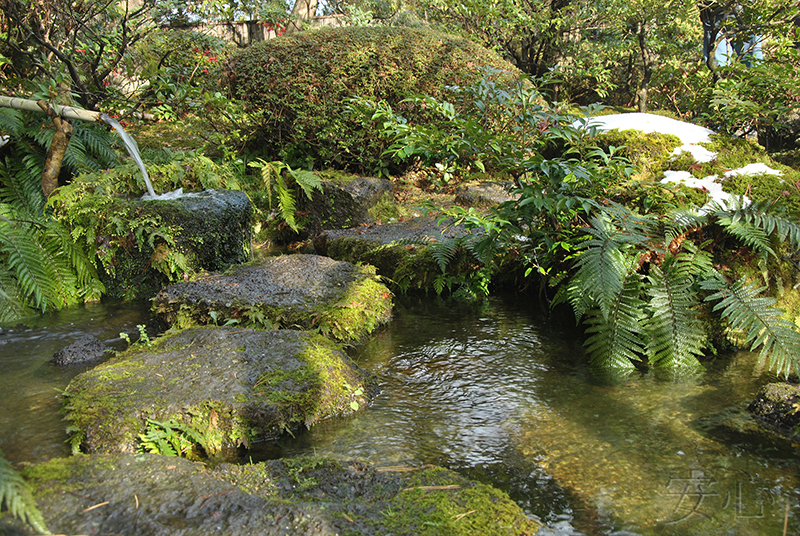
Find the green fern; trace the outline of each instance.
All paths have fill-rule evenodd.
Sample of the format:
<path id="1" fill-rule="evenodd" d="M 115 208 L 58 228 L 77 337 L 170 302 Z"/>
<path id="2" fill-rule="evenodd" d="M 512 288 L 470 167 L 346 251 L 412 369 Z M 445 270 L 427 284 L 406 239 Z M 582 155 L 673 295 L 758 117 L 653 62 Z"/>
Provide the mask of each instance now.
<path id="1" fill-rule="evenodd" d="M 648 308 L 652 314 L 647 324 L 647 353 L 653 366 L 675 370 L 696 370 L 702 368 L 696 358 L 703 354 L 707 341 L 705 330 L 696 313 L 697 306 L 696 291 L 692 288 L 695 280 L 684 273 L 685 264 L 674 270 L 669 269 L 676 263 L 665 263 L 663 272 L 658 266 L 652 266 L 648 278 L 647 291 L 650 297 Z"/>
<path id="2" fill-rule="evenodd" d="M 591 225 L 585 230 L 591 237 L 581 244 L 581 250 L 576 264 L 577 272 L 570 282 L 567 291 L 569 300 L 573 307 L 575 315 L 578 320 L 586 314 L 588 310 L 598 307 L 603 318 L 608 319 L 611 311 L 623 290 L 623 285 L 628 276 L 634 268 L 633 259 L 627 251 L 630 244 L 641 243 L 647 238 L 637 230 L 627 233 L 619 232 L 607 215 L 592 216 Z"/>
<path id="3" fill-rule="evenodd" d="M 322 191 L 321 180 L 315 173 L 305 170 L 294 170 L 285 163 L 277 161 L 267 162 L 262 159 L 258 159 L 248 163 L 248 166 L 260 169 L 263 186 L 268 196 L 269 206 L 272 210 L 272 189 L 277 194 L 281 217 L 294 232 L 299 232 L 299 227 L 295 219 L 296 207 L 295 193 L 289 188 L 284 175 L 290 175 L 310 200 L 314 190 Z"/>
<path id="4" fill-rule="evenodd" d="M 760 347 L 760 359 L 768 363 L 769 367 L 778 373 L 787 376 L 792 372 L 800 375 L 800 336 L 791 322 L 785 319 L 782 310 L 774 306 L 777 300 L 771 297 L 759 296 L 766 289 L 747 283 L 743 277 L 732 284 L 728 284 L 722 276 L 706 279 L 702 284 L 704 289 L 713 292 L 705 301 L 718 301 L 713 310 L 719 311 L 722 318 L 727 320 L 734 340 L 738 338 L 741 345 L 750 345 L 750 349 L 754 350 Z"/>
<path id="5" fill-rule="evenodd" d="M 51 534 L 47 528 L 43 516 L 37 507 L 31 490 L 28 484 L 6 459 L 0 450 L 0 508 L 9 511 L 11 515 L 29 525 L 35 530 L 43 534 Z"/>
<path id="6" fill-rule="evenodd" d="M 585 322 L 588 326 L 586 330 L 587 338 L 584 344 L 591 363 L 596 366 L 621 370 L 633 370 L 633 361 L 640 361 L 644 350 L 640 335 L 642 328 L 642 302 L 640 298 L 641 288 L 638 278 L 635 274 L 629 274 L 623 281 L 621 291 L 611 303 L 607 314 L 603 314 L 599 309 L 593 309 L 587 313 Z"/>
<path id="7" fill-rule="evenodd" d="M 172 420 L 161 422 L 148 418 L 146 434 L 139 434 L 140 443 L 139 452 L 157 453 L 168 456 L 189 456 L 196 447 L 201 447 L 204 451 L 207 447 L 205 439 L 202 434 L 190 426 Z"/>

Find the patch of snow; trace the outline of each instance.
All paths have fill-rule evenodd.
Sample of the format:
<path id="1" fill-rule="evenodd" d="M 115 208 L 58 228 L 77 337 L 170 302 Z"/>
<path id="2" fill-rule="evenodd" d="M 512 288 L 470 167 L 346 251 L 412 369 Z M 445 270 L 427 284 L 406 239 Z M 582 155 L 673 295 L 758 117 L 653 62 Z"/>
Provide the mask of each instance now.
<path id="1" fill-rule="evenodd" d="M 716 157 L 717 153 L 709 150 L 699 145 L 689 144 L 684 144 L 673 151 L 670 155 L 678 156 L 683 152 L 689 152 L 697 163 L 705 163 L 713 161 Z"/>
<path id="2" fill-rule="evenodd" d="M 645 133 L 652 133 L 671 134 L 680 138 L 683 144 L 696 144 L 711 141 L 709 136 L 714 132 L 704 127 L 658 115 L 645 113 L 626 113 L 622 114 L 609 115 L 590 118 L 587 124 L 588 127 L 595 127 L 601 130 L 611 130 L 615 129 L 624 130 L 638 130 Z"/>
<path id="3" fill-rule="evenodd" d="M 725 172 L 725 177 L 739 176 L 768 174 L 773 175 L 782 175 L 782 172 L 771 168 L 765 164 L 761 163 L 753 163 L 737 169 Z"/>
<path id="4" fill-rule="evenodd" d="M 710 209 L 711 204 L 715 203 L 726 204 L 731 198 L 738 197 L 733 194 L 723 191 L 719 176 L 714 175 L 708 176 L 701 179 L 696 178 L 686 171 L 665 171 L 664 176 L 660 183 L 676 183 L 683 184 L 689 187 L 703 190 L 708 193 L 710 200 L 707 204 L 700 208 L 699 212 L 703 214 L 707 213 Z M 740 196 L 743 204 L 748 205 L 751 201 L 745 196 Z"/>

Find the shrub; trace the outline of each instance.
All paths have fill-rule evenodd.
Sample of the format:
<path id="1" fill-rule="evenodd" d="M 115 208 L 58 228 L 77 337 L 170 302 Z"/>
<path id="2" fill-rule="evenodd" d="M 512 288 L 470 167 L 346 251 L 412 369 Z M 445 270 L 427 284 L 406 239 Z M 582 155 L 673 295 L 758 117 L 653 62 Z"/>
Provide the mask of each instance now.
<path id="1" fill-rule="evenodd" d="M 235 55 L 229 64 L 229 82 L 233 96 L 247 101 L 252 108 L 263 112 L 261 123 L 249 141 L 250 145 L 263 150 L 265 159 L 281 160 L 295 167 L 332 167 L 360 172 L 370 171 L 377 167 L 382 153 L 388 146 L 387 141 L 358 119 L 345 113 L 350 98 L 356 96 L 376 101 L 384 100 L 395 109 L 404 98 L 417 94 L 441 96 L 446 85 L 461 84 L 481 77 L 480 67 L 489 67 L 515 73 L 519 71 L 494 53 L 464 39 L 428 30 L 391 27 L 349 27 L 345 28 L 328 28 L 288 35 L 255 45 Z"/>

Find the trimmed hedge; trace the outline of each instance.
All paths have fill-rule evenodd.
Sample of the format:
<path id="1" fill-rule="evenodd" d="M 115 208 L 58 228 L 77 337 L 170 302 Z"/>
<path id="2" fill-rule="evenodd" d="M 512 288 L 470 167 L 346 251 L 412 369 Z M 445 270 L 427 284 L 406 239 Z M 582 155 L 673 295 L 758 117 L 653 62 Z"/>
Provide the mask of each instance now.
<path id="1" fill-rule="evenodd" d="M 371 127 L 344 112 L 352 96 L 386 101 L 394 108 L 407 112 L 400 103 L 404 98 L 416 94 L 442 95 L 445 86 L 468 83 L 481 75 L 481 68 L 489 67 L 518 76 L 520 71 L 494 53 L 465 39 L 429 30 L 395 27 L 345 27 L 322 29 L 288 35 L 257 44 L 233 56 L 229 64 L 229 81 L 233 96 L 243 100 L 264 114 L 250 139 L 250 147 L 264 152 L 266 158 L 282 160 L 294 166 L 321 168 L 329 167 L 369 173 L 379 166 L 381 154 L 388 144 Z"/>

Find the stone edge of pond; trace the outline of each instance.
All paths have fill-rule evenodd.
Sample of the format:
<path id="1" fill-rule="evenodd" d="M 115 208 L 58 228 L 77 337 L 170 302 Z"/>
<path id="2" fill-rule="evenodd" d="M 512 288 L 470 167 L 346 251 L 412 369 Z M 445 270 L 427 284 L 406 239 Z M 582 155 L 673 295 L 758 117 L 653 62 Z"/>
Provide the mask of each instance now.
<path id="1" fill-rule="evenodd" d="M 145 533 L 157 536 L 172 534 L 190 535 L 213 534 L 235 535 L 312 534 L 414 535 L 418 534 L 465 535 L 534 535 L 542 524 L 529 517 L 503 492 L 439 467 L 374 467 L 357 461 L 341 462 L 317 458 L 299 458 L 238 465 L 223 464 L 213 469 L 184 459 L 151 454 L 80 455 L 55 459 L 23 470 L 50 530 L 66 534 L 113 533 Z M 7 515 L 0 519 L 0 529 L 17 529 L 19 534 L 31 533 Z"/>
<path id="2" fill-rule="evenodd" d="M 306 427 L 335 415 L 344 415 L 365 408 L 376 389 L 366 374 L 343 351 L 340 345 L 318 334 L 291 330 L 266 331 L 228 327 L 196 327 L 171 331 L 147 345 L 137 344 L 106 362 L 75 377 L 65 391 L 65 411 L 73 450 L 81 449 L 87 452 L 134 452 L 141 447 L 176 434 L 190 442 L 184 455 L 226 457 L 254 441 L 276 439 L 284 432 Z"/>
<path id="3" fill-rule="evenodd" d="M 782 382 L 775 382 L 762 386 L 754 399 L 747 408 L 748 412 L 752 415 L 759 424 L 777 432 L 785 437 L 796 440 L 800 438 L 800 386 Z"/>
<path id="4" fill-rule="evenodd" d="M 286 328 L 316 331 L 339 342 L 354 344 L 364 340 L 379 327 L 390 322 L 392 306 L 392 294 L 380 280 L 373 266 L 339 261 L 316 255 L 295 254 L 267 259 L 259 263 L 236 266 L 224 274 L 209 274 L 191 282 L 177 283 L 167 286 L 153 300 L 152 310 L 156 317 L 168 325 L 183 328 L 195 325 L 223 324 L 229 321 L 251 327 L 267 329 Z M 313 267 L 307 270 L 299 265 L 283 272 L 276 265 L 290 257 L 292 263 L 301 263 L 307 259 L 324 259 L 341 267 L 338 274 L 326 286 L 337 291 L 319 296 L 302 296 L 302 303 L 289 303 L 273 297 L 281 293 L 279 288 L 270 295 L 264 288 L 264 297 L 243 294 L 237 291 L 240 285 L 236 278 L 244 276 L 252 277 L 252 272 L 263 269 L 278 272 L 278 278 L 291 277 L 312 283 L 319 275 Z M 227 291 L 218 288 L 224 284 L 230 285 Z M 293 288 L 283 294 L 297 294 Z M 215 295 L 211 295 L 207 290 L 215 290 Z M 211 289 L 212 281 L 217 288 Z"/>

